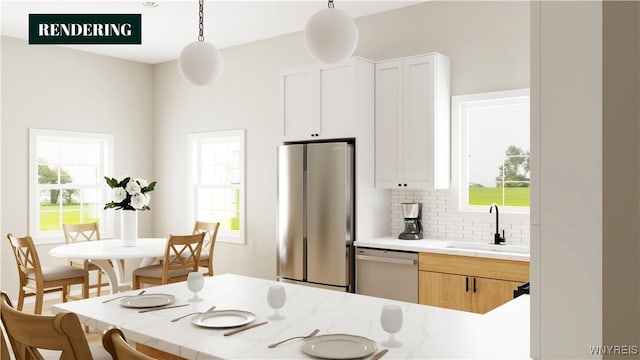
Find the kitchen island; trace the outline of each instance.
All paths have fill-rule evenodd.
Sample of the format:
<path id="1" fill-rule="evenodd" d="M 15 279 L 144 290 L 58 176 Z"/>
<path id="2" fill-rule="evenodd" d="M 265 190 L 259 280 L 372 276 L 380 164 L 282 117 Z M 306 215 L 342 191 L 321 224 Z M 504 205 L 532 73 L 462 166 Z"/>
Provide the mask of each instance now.
<path id="1" fill-rule="evenodd" d="M 380 325 L 380 312 L 384 304 L 395 304 L 401 307 L 404 318 L 402 329 L 395 335 L 403 346 L 389 349 L 384 359 L 468 359 L 472 358 L 499 359 L 529 359 L 529 297 L 524 295 L 484 315 L 390 300 L 229 274 L 206 277 L 204 289 L 198 294 L 205 300 L 200 302 L 186 301 L 192 296 L 184 282 L 148 288 L 147 293 L 173 294 L 176 298 L 176 304 L 189 304 L 188 306 L 138 314 L 138 310 L 121 306 L 118 301 L 101 303 L 112 295 L 54 305 L 53 312 L 72 311 L 77 313 L 83 324 L 103 330 L 115 324 L 122 329 L 129 340 L 189 359 L 280 359 L 311 358 L 301 351 L 302 340 L 295 340 L 271 349 L 267 345 L 292 336 L 305 335 L 318 328 L 320 334 L 347 334 L 363 336 L 375 341 L 379 350 L 385 347 L 380 344 L 388 337 Z M 192 324 L 189 318 L 173 323 L 170 319 L 194 311 L 203 311 L 215 304 L 218 309 L 234 309 L 250 311 L 256 315 L 256 322 L 270 321 L 266 324 L 231 336 L 223 336 L 225 330 L 204 328 Z M 276 283 L 285 287 L 287 299 L 280 313 L 286 317 L 282 320 L 267 320 L 273 312 L 266 300 L 267 289 Z"/>

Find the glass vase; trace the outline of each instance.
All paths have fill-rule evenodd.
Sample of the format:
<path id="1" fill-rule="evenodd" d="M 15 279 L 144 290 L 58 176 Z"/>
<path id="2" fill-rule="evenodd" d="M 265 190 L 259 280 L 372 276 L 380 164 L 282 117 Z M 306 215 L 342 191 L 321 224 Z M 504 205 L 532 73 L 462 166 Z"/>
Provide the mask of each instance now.
<path id="1" fill-rule="evenodd" d="M 121 213 L 121 236 L 120 236 L 123 246 L 128 247 L 136 246 L 136 242 L 138 237 L 138 215 L 137 211 L 127 210 L 123 210 L 119 213 Z"/>

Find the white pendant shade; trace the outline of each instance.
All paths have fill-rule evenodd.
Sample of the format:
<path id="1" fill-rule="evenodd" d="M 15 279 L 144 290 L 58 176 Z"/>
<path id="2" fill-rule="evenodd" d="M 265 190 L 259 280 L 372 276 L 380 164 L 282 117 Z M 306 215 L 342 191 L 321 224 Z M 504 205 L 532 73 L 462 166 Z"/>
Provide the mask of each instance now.
<path id="1" fill-rule="evenodd" d="M 352 18 L 344 12 L 335 8 L 328 8 L 320 11 L 313 15 L 306 24 L 304 32 L 304 39 L 307 50 L 312 57 L 318 61 L 325 63 L 339 63 L 349 58 L 355 50 L 358 40 L 358 30 Z"/>
<path id="2" fill-rule="evenodd" d="M 186 46 L 181 52 L 179 59 L 179 67 L 182 74 L 187 80 L 196 85 L 201 86 L 206 85 L 218 77 L 223 72 L 224 62 L 221 52 L 216 47 L 209 43 L 202 41 L 195 41 Z"/>

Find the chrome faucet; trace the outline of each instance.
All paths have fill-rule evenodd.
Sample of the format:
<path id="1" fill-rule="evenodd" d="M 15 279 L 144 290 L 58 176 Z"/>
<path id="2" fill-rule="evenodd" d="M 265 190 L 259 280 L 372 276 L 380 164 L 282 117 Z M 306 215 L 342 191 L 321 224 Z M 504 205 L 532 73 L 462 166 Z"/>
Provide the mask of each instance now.
<path id="1" fill-rule="evenodd" d="M 492 203 L 490 207 L 490 211 L 488 212 L 492 213 L 493 208 L 495 207 L 496 217 L 496 231 L 494 235 L 494 244 L 499 245 L 506 242 L 504 229 L 502 230 L 502 234 L 500 234 L 499 229 L 499 213 L 498 206 L 496 203 Z"/>

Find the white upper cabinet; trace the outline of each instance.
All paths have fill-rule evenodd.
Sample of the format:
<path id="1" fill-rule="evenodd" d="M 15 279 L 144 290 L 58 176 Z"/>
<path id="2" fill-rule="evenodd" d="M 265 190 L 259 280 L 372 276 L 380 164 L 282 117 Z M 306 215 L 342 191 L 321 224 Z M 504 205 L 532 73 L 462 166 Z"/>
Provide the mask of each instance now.
<path id="1" fill-rule="evenodd" d="M 376 66 L 376 118 L 375 122 L 376 136 L 376 186 L 383 188 L 435 189 L 448 188 L 450 179 L 450 59 L 442 54 L 432 53 L 419 56 L 380 62 Z"/>
<path id="2" fill-rule="evenodd" d="M 359 132 L 358 122 L 362 120 L 362 105 L 373 107 L 372 100 L 365 98 L 367 94 L 371 94 L 374 74 L 372 63 L 360 58 L 352 58 L 346 62 L 338 65 L 316 65 L 283 71 L 281 75 L 282 103 L 282 133 L 285 141 L 294 141 L 339 138 L 356 137 Z"/>
<path id="3" fill-rule="evenodd" d="M 282 99 L 283 134 L 288 138 L 306 138 L 320 131 L 319 126 L 319 114 L 317 110 L 318 91 L 317 82 L 318 73 L 315 67 L 307 67 L 284 71 L 281 77 Z"/>

